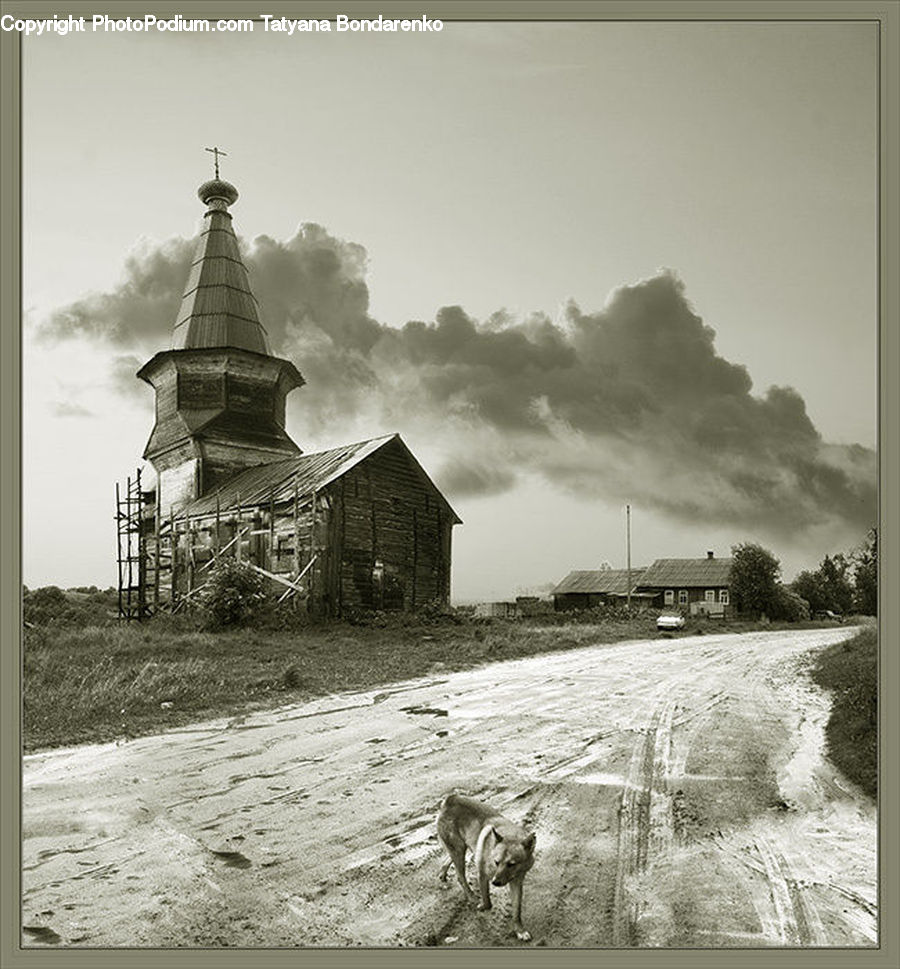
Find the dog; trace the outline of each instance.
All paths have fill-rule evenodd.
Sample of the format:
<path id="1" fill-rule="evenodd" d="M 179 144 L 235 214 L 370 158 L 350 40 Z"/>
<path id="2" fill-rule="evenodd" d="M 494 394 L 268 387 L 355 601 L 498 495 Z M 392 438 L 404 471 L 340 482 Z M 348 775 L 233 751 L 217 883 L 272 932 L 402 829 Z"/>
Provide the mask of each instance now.
<path id="1" fill-rule="evenodd" d="M 513 924 L 519 940 L 528 941 L 532 938 L 521 922 L 523 879 L 534 863 L 535 834 L 493 810 L 487 805 L 472 798 L 453 793 L 443 799 L 437 818 L 437 834 L 450 857 L 441 870 L 440 879 L 445 882 L 451 863 L 455 868 L 459 882 L 470 901 L 476 898 L 465 877 L 466 849 L 473 850 L 480 892 L 479 912 L 491 909 L 490 885 L 498 886 L 509 885 L 512 903 Z"/>

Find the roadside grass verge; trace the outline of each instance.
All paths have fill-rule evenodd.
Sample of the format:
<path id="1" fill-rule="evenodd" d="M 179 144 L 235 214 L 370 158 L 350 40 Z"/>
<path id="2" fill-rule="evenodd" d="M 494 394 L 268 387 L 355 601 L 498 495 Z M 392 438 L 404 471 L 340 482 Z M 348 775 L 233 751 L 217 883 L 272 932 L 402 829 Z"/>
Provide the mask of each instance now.
<path id="1" fill-rule="evenodd" d="M 583 645 L 651 636 L 652 624 L 647 619 L 547 628 L 508 622 L 373 627 L 340 623 L 311 626 L 300 632 L 281 632 L 248 628 L 224 632 L 179 631 L 169 622 L 69 629 L 37 628 L 25 631 L 23 696 L 24 708 L 24 745 L 26 750 L 137 736 L 203 719 L 229 715 L 343 691 L 361 690 L 426 674 L 462 670 L 494 661 L 570 649 Z"/>
<path id="2" fill-rule="evenodd" d="M 851 638 L 819 652 L 810 673 L 814 681 L 834 692 L 832 710 L 826 729 L 827 754 L 836 767 L 871 797 L 876 798 L 878 787 L 877 740 L 877 629 L 872 625 Z"/>
<path id="3" fill-rule="evenodd" d="M 662 638 L 655 629 L 655 616 L 548 616 L 510 621 L 453 615 L 433 621 L 379 615 L 354 624 L 346 622 L 323 623 L 290 630 L 250 628 L 218 632 L 202 631 L 188 618 L 162 616 L 143 624 L 64 627 L 38 625 L 24 631 L 23 684 L 23 739 L 25 751 L 140 736 L 207 719 L 230 716 L 343 691 L 364 690 L 405 679 L 472 668 L 491 662 L 567 650 L 587 645 Z M 758 624 L 693 621 L 677 636 L 752 631 Z"/>

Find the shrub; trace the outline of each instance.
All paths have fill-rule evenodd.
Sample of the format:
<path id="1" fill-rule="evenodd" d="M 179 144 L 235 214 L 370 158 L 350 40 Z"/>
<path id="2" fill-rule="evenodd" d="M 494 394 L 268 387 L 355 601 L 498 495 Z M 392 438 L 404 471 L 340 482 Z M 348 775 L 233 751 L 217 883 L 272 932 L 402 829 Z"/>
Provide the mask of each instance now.
<path id="1" fill-rule="evenodd" d="M 112 594 L 97 592 L 92 593 L 75 590 L 64 591 L 54 585 L 31 590 L 25 587 L 23 595 L 23 621 L 29 626 L 68 627 L 104 626 L 114 621 L 117 608 L 117 593 L 111 589 Z"/>
<path id="2" fill-rule="evenodd" d="M 264 600 L 262 577 L 247 564 L 233 560 L 224 560 L 214 568 L 203 598 L 203 605 L 209 617 L 209 625 L 213 628 L 244 625 L 256 616 Z"/>
<path id="3" fill-rule="evenodd" d="M 306 679 L 300 667 L 295 664 L 291 664 L 285 671 L 282 677 L 282 683 L 285 689 L 297 689 L 305 685 Z"/>
<path id="4" fill-rule="evenodd" d="M 802 597 L 783 585 L 779 585 L 776 591 L 771 618 L 785 620 L 791 622 L 807 621 L 810 617 L 810 604 Z"/>

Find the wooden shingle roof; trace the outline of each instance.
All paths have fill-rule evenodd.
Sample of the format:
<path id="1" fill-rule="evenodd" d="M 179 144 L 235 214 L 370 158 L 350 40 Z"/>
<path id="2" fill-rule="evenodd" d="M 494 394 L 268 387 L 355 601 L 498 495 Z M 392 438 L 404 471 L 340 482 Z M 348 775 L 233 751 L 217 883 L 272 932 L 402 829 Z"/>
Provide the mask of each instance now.
<path id="1" fill-rule="evenodd" d="M 172 349 L 232 347 L 270 355 L 267 335 L 259 317 L 257 302 L 251 291 L 247 269 L 242 262 L 230 215 L 226 210 L 230 200 L 216 196 L 205 215 L 206 224 L 198 240 L 183 298 L 174 328 Z M 210 183 L 201 187 L 201 192 L 210 185 L 221 184 L 238 194 L 228 183 Z"/>
<path id="2" fill-rule="evenodd" d="M 314 492 L 319 492 L 371 455 L 393 442 L 401 448 L 422 477 L 446 506 L 455 523 L 462 522 L 396 433 L 323 451 L 265 463 L 241 471 L 219 488 L 192 502 L 177 513 L 176 518 L 200 517 L 235 508 L 289 502 L 297 498 L 301 505 L 309 502 Z"/>
<path id="3" fill-rule="evenodd" d="M 639 589 L 680 588 L 716 588 L 728 586 L 732 558 L 673 559 L 667 558 L 656 560 L 646 571 L 637 585 Z"/>
<path id="4" fill-rule="evenodd" d="M 625 569 L 607 569 L 603 570 L 572 571 L 552 590 L 552 595 L 559 595 L 576 593 L 585 594 L 608 594 L 627 595 L 629 570 Z M 630 569 L 632 588 L 634 588 L 644 573 L 645 567 L 635 568 Z"/>

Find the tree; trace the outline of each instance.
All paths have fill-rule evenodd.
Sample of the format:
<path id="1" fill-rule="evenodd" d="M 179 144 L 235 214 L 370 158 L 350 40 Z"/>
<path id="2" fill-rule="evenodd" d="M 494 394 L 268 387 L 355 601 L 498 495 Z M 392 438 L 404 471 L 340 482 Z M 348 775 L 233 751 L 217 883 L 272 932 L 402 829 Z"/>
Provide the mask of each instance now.
<path id="1" fill-rule="evenodd" d="M 820 567 L 820 571 L 823 589 L 828 605 L 824 607 L 840 614 L 851 612 L 853 603 L 853 587 L 849 577 L 849 563 L 843 554 L 839 553 L 833 556 L 826 555 Z"/>
<path id="2" fill-rule="evenodd" d="M 812 613 L 828 608 L 819 570 L 814 571 L 804 570 L 799 573 L 791 585 L 791 590 L 797 595 L 806 600 Z"/>
<path id="3" fill-rule="evenodd" d="M 758 544 L 749 543 L 732 546 L 732 561 L 729 584 L 732 600 L 739 613 L 747 613 L 756 617 L 763 614 L 773 617 L 778 616 L 781 597 L 781 585 L 779 580 L 781 572 L 780 562 L 772 553 Z"/>
<path id="4" fill-rule="evenodd" d="M 813 614 L 820 611 L 827 610 L 843 614 L 851 611 L 853 606 L 854 592 L 850 577 L 850 562 L 843 554 L 839 553 L 832 556 L 826 555 L 816 572 L 804 571 L 799 574 L 791 585 L 792 591 L 807 601 Z"/>
<path id="5" fill-rule="evenodd" d="M 850 556 L 854 563 L 854 608 L 860 613 L 866 615 L 876 615 L 878 604 L 878 568 L 877 529 L 873 528 L 869 531 L 866 542 Z"/>

